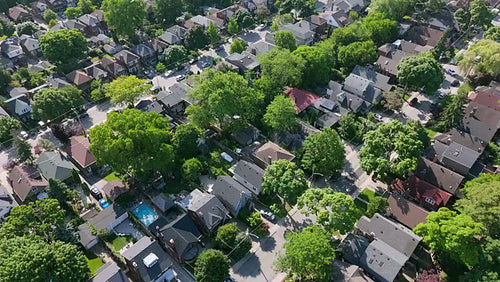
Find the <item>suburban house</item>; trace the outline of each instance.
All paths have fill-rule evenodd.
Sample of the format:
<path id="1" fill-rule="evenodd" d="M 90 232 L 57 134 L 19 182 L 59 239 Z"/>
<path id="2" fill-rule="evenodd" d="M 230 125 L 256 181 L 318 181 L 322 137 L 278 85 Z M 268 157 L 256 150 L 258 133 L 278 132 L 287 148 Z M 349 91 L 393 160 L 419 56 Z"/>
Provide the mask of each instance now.
<path id="1" fill-rule="evenodd" d="M 45 10 L 48 9 L 48 5 L 42 0 L 38 1 L 35 1 L 31 3 L 31 11 L 30 9 L 31 14 L 35 17 L 42 17 Z"/>
<path id="2" fill-rule="evenodd" d="M 129 281 L 127 276 L 126 275 L 115 262 L 108 262 L 102 266 L 96 271 L 95 275 L 92 279 L 91 282 L 104 282 L 102 281 L 111 282 L 127 282 Z"/>
<path id="3" fill-rule="evenodd" d="M 156 53 L 156 60 L 161 61 L 164 59 L 164 51 L 168 46 L 169 45 L 165 42 L 157 38 L 154 39 L 149 42 L 152 48 Z"/>
<path id="4" fill-rule="evenodd" d="M 163 115 L 163 114 L 165 110 L 163 107 L 164 106 L 157 101 L 155 101 L 148 99 L 141 99 L 135 106 L 135 108 L 146 113 L 153 112 Z"/>
<path id="5" fill-rule="evenodd" d="M 476 162 L 481 154 L 481 153 L 476 150 L 473 150 L 456 142 L 452 141 L 450 145 L 446 145 L 439 142 L 434 142 L 434 148 L 439 151 L 436 157 L 440 162 L 442 164 L 452 170 L 465 176 L 469 175 L 479 175 L 482 171 L 485 165 L 482 165 L 478 162 Z"/>
<path id="6" fill-rule="evenodd" d="M 166 43 L 170 45 L 182 44 L 182 42 L 187 31 L 188 30 L 178 25 L 174 25 L 174 26 L 169 27 L 165 32 L 158 37 L 161 40 Z"/>
<path id="7" fill-rule="evenodd" d="M 190 29 L 196 26 L 201 26 L 205 29 L 206 29 L 210 26 L 209 25 L 211 22 L 215 24 L 213 21 L 205 16 L 201 15 L 197 15 L 189 19 L 184 22 L 184 27 L 189 30 Z"/>
<path id="8" fill-rule="evenodd" d="M 343 90 L 350 93 L 355 95 L 371 103 L 376 103 L 381 101 L 382 95 L 382 90 L 375 88 L 374 83 L 368 79 L 352 73 L 345 79 Z"/>
<path id="9" fill-rule="evenodd" d="M 0 184 L 0 223 L 1 223 L 6 221 L 6 217 L 9 216 L 10 212 L 12 208 L 18 205 L 17 203 L 10 194 L 9 194 L 4 186 Z"/>
<path id="10" fill-rule="evenodd" d="M 425 158 L 421 158 L 419 162 L 415 171 L 415 174 L 418 178 L 423 179 L 427 182 L 455 196 L 459 198 L 463 197 L 459 189 L 464 179 L 464 177 L 458 173 L 446 168 L 439 164 L 431 161 Z"/>
<path id="11" fill-rule="evenodd" d="M 263 176 L 265 171 L 261 168 L 255 164 L 246 161 L 242 159 L 238 161 L 235 165 L 231 167 L 229 171 L 233 174 L 233 178 L 253 193 L 257 195 L 261 194 L 262 188 Z"/>
<path id="12" fill-rule="evenodd" d="M 100 34 L 102 34 L 104 31 L 102 24 L 103 21 L 102 21 L 95 16 L 91 14 L 85 14 L 77 18 L 77 20 L 83 25 L 84 25 L 84 34 L 87 36 L 94 36 Z"/>
<path id="13" fill-rule="evenodd" d="M 480 139 L 488 143 L 492 140 L 494 136 L 500 127 L 500 111 L 497 111 L 489 107 L 480 105 L 480 104 L 474 102 L 470 102 L 465 110 L 463 119 L 462 124 L 463 130 Z"/>
<path id="14" fill-rule="evenodd" d="M 365 114 L 371 109 L 373 105 L 364 99 L 356 95 L 350 93 L 346 91 L 342 91 L 342 92 L 336 95 L 329 96 L 331 100 L 332 100 L 342 108 L 346 109 L 348 113 L 348 111 L 352 111 L 356 113 Z"/>
<path id="15" fill-rule="evenodd" d="M 448 202 L 452 196 L 451 194 L 445 191 L 440 189 L 433 185 L 413 175 L 404 181 L 399 179 L 392 185 L 393 189 L 397 190 L 412 198 L 418 202 L 423 206 L 428 208 L 432 210 L 436 210 L 440 207 L 444 207 Z"/>
<path id="16" fill-rule="evenodd" d="M 112 181 L 107 181 L 107 182 L 101 189 L 107 199 L 109 199 L 113 201 L 119 196 L 125 192 L 129 191 L 128 190 L 127 186 L 122 182 L 118 180 L 110 180 Z"/>
<path id="17" fill-rule="evenodd" d="M 259 65 L 258 58 L 253 54 L 249 52 L 245 51 L 241 52 L 243 53 L 234 53 L 225 58 L 226 61 L 238 67 L 241 74 L 242 72 L 242 75 L 245 71 L 250 70 L 255 70 Z"/>
<path id="18" fill-rule="evenodd" d="M 140 57 L 131 52 L 127 50 L 122 50 L 117 53 L 114 56 L 116 59 L 127 67 L 129 73 L 136 73 L 139 71 L 140 63 Z"/>
<path id="19" fill-rule="evenodd" d="M 284 90 L 284 94 L 289 97 L 294 101 L 296 109 L 297 114 L 303 111 L 310 106 L 314 104 L 314 102 L 320 98 L 307 91 L 296 88 L 288 88 Z"/>
<path id="20" fill-rule="evenodd" d="M 161 244 L 165 247 L 167 251 L 173 258 L 182 263 L 188 261 L 192 261 L 202 252 L 203 248 L 200 240 L 201 235 L 192 219 L 187 214 L 183 214 L 175 220 L 162 227 L 158 227 L 155 234 Z"/>
<path id="21" fill-rule="evenodd" d="M 390 77 L 377 72 L 375 70 L 372 66 L 362 66 L 356 65 L 352 72 L 352 74 L 354 74 L 366 79 L 372 82 L 374 87 L 384 92 L 392 91 L 393 85 L 389 84 Z"/>
<path id="22" fill-rule="evenodd" d="M 392 218 L 409 228 L 412 229 L 420 223 L 425 223 L 429 212 L 423 208 L 416 204 L 410 201 L 403 197 L 400 193 L 395 192 L 390 195 L 388 199 L 389 205 L 387 211 L 387 215 Z"/>
<path id="23" fill-rule="evenodd" d="M 20 44 L 26 53 L 27 53 L 36 58 L 40 56 L 41 54 L 41 50 L 39 45 L 38 40 L 30 36 L 23 34 L 20 38 Z"/>
<path id="24" fill-rule="evenodd" d="M 85 71 L 81 70 L 75 70 L 66 75 L 66 77 L 69 82 L 73 83 L 77 88 L 85 92 L 89 92 L 90 90 L 91 83 L 92 79 L 92 77 L 88 75 Z"/>
<path id="25" fill-rule="evenodd" d="M 428 46 L 435 47 L 443 35 L 444 31 L 443 31 L 426 26 L 422 25 L 418 25 L 412 27 L 405 35 L 405 39 L 409 41 L 413 42 L 422 46 Z"/>
<path id="26" fill-rule="evenodd" d="M 35 167 L 24 165 L 20 166 L 15 166 L 12 170 L 7 177 L 8 181 L 12 188 L 15 197 L 16 196 L 19 203 L 24 203 L 28 199 L 32 197 L 45 190 L 47 185 L 47 181 L 40 176 L 40 174 Z"/>
<path id="27" fill-rule="evenodd" d="M 328 0 L 325 8 L 332 11 L 339 10 L 341 10 L 345 12 L 345 13 L 349 13 L 350 11 L 354 11 L 359 13 L 363 11 L 368 5 L 371 2 L 364 0 Z"/>
<path id="28" fill-rule="evenodd" d="M 103 57 L 100 62 L 100 66 L 106 71 L 113 77 L 115 78 L 127 74 L 127 68 L 120 62 L 118 60 L 105 57 Z"/>
<path id="29" fill-rule="evenodd" d="M 231 137 L 241 145 L 246 146 L 250 145 L 258 139 L 261 134 L 261 133 L 257 128 L 252 125 L 249 124 L 249 125 L 235 132 L 231 133 Z"/>
<path id="30" fill-rule="evenodd" d="M 87 250 L 94 246 L 98 243 L 98 239 L 96 235 L 92 233 L 92 229 L 98 230 L 103 229 L 111 233 L 115 227 L 124 221 L 128 218 L 128 214 L 125 209 L 116 204 L 111 204 L 106 208 L 101 211 L 87 222 L 83 224 L 78 227 L 79 241 Z"/>
<path id="31" fill-rule="evenodd" d="M 385 44 L 378 48 L 379 57 L 376 63 L 375 63 L 382 72 L 387 75 L 394 79 L 397 74 L 397 66 L 402 59 L 406 57 L 418 54 L 422 52 L 429 51 L 434 47 L 427 45 L 419 45 L 409 41 L 403 40 L 397 40 L 394 42 Z"/>
<path id="32" fill-rule="evenodd" d="M 254 152 L 253 157 L 255 158 L 256 164 L 265 169 L 269 165 L 273 162 L 277 160 L 284 159 L 289 161 L 293 161 L 295 159 L 295 155 L 285 150 L 275 143 L 269 141 L 260 147 Z"/>
<path id="33" fill-rule="evenodd" d="M 24 95 L 20 95 L 15 97 L 5 100 L 5 104 L 11 116 L 17 117 L 19 119 L 25 122 L 29 120 L 31 117 L 31 111 L 30 102 L 26 96 Z"/>
<path id="34" fill-rule="evenodd" d="M 474 91 L 469 94 L 469 101 L 473 102 L 480 105 L 484 106 L 497 111 L 500 111 L 500 89 L 498 89 L 493 87 L 479 86 Z"/>
<path id="35" fill-rule="evenodd" d="M 98 34 L 98 35 L 90 37 L 88 40 L 89 44 L 89 46 L 95 48 L 110 43 L 110 38 L 107 36 L 103 34 Z"/>
<path id="36" fill-rule="evenodd" d="M 183 209 L 184 209 L 197 225 L 199 229 L 206 233 L 214 232 L 218 226 L 222 224 L 227 219 L 231 217 L 228 211 L 215 195 L 203 192 L 197 189 L 195 189 L 177 204 Z"/>
<path id="37" fill-rule="evenodd" d="M 31 16 L 30 15 L 26 8 L 26 7 L 21 4 L 16 5 L 16 6 L 9 8 L 8 13 L 8 15 L 14 22 L 19 23 L 27 21 L 29 21 Z"/>
<path id="38" fill-rule="evenodd" d="M 67 5 L 66 1 L 62 0 L 46 0 L 46 2 L 51 10 L 52 10 L 57 13 L 63 13 L 65 10 L 67 6 Z"/>
<path id="39" fill-rule="evenodd" d="M 317 15 L 321 18 L 325 19 L 327 24 L 333 29 L 338 28 L 344 27 L 352 23 L 354 21 L 353 20 L 349 18 L 348 14 L 344 11 L 342 10 L 338 10 L 334 11 L 325 11 Z"/>
<path id="40" fill-rule="evenodd" d="M 334 269 L 333 277 L 333 282 L 375 282 L 364 273 L 363 269 L 356 265 L 354 265 L 342 260 L 335 259 L 333 263 Z"/>
<path id="41" fill-rule="evenodd" d="M 103 49 L 106 53 L 110 55 L 114 55 L 119 52 L 123 50 L 123 46 L 121 44 L 117 43 L 114 41 L 104 44 Z"/>
<path id="42" fill-rule="evenodd" d="M 38 169 L 43 177 L 48 180 L 51 179 L 57 179 L 63 181 L 70 179 L 72 176 L 72 171 L 77 168 L 68 160 L 62 156 L 59 152 L 55 151 L 45 151 L 40 154 L 36 162 Z"/>
<path id="43" fill-rule="evenodd" d="M 5 89 L 5 90 L 11 98 L 14 97 L 16 97 L 20 95 L 25 95 L 25 96 L 29 94 L 29 91 L 24 87 L 15 87 L 7 86 Z"/>
<path id="44" fill-rule="evenodd" d="M 294 24 L 289 23 L 284 25 L 280 27 L 280 30 L 287 30 L 293 33 L 296 39 L 296 43 L 298 46 L 305 45 L 310 45 L 314 42 L 315 32 L 310 29 L 310 25 L 303 23 L 306 21 L 302 21 Z M 275 44 L 274 36 L 275 32 L 270 32 L 265 35 L 265 40 L 270 43 Z"/>
<path id="45" fill-rule="evenodd" d="M 209 188 L 209 192 L 210 192 L 219 198 L 219 199 L 226 207 L 231 213 L 235 218 L 240 210 L 242 208 L 249 203 L 252 197 L 252 193 L 241 184 L 234 179 L 229 176 L 225 175 L 220 175 L 216 180 L 212 187 Z"/>
<path id="46" fill-rule="evenodd" d="M 181 82 L 178 82 L 169 87 L 168 91 L 160 91 L 156 96 L 157 101 L 159 101 L 167 112 L 172 115 L 183 115 L 186 108 L 191 104 L 188 99 L 187 96 L 193 89 L 187 85 Z"/>
<path id="47" fill-rule="evenodd" d="M 311 30 L 315 32 L 317 36 L 319 35 L 323 35 L 327 30 L 328 29 L 328 25 L 327 20 L 322 17 L 321 17 L 318 15 L 311 15 L 304 20 L 308 22 L 311 24 Z"/>
<path id="48" fill-rule="evenodd" d="M 264 54 L 269 52 L 277 46 L 264 40 L 260 40 L 251 44 L 247 47 L 247 51 L 256 56 L 261 55 L 259 54 Z"/>
<path id="49" fill-rule="evenodd" d="M 69 141 L 70 147 L 69 154 L 74 161 L 76 163 L 80 170 L 86 170 L 90 172 L 92 166 L 96 165 L 96 158 L 92 153 L 89 148 L 90 142 L 88 138 L 83 136 L 72 136 Z"/>
<path id="50" fill-rule="evenodd" d="M 2 54 L 12 61 L 13 64 L 17 66 L 18 65 L 22 64 L 24 57 L 24 52 L 22 48 L 19 44 L 19 38 L 13 36 L 1 42 L 0 43 L 0 49 Z"/>
<path id="51" fill-rule="evenodd" d="M 453 128 L 449 131 L 445 133 L 440 134 L 436 134 L 433 139 L 441 143 L 449 146 L 453 141 L 468 148 L 480 152 L 484 151 L 487 147 L 488 143 L 479 138 L 468 133 L 464 131 Z"/>
<path id="52" fill-rule="evenodd" d="M 154 281 L 175 281 L 176 273 L 172 267 L 173 262 L 171 257 L 162 249 L 159 243 L 147 236 L 144 236 L 124 252 L 121 254 L 125 259 L 127 265 L 131 272 L 130 274 L 134 277 L 134 281 L 141 281 L 145 282 Z"/>
<path id="53" fill-rule="evenodd" d="M 174 199 L 175 201 L 175 197 L 173 195 L 167 196 L 162 193 L 151 198 L 151 202 L 160 210 L 163 212 L 165 212 L 169 210 L 171 208 L 175 206 Z"/>
<path id="54" fill-rule="evenodd" d="M 157 57 L 155 52 L 152 47 L 149 46 L 145 44 L 140 44 L 133 46 L 130 50 L 141 58 L 143 64 L 148 65 L 153 65 L 157 62 Z"/>
<path id="55" fill-rule="evenodd" d="M 365 238 L 357 235 L 349 234 L 339 246 L 339 248 L 343 253 L 346 260 L 351 263 L 363 267 L 376 281 L 389 282 L 394 281 L 400 274 L 401 269 L 405 266 L 422 238 L 413 233 L 411 230 L 376 213 L 371 219 L 364 216 L 356 223 L 356 227 L 362 232 L 374 240 L 370 242 Z"/>

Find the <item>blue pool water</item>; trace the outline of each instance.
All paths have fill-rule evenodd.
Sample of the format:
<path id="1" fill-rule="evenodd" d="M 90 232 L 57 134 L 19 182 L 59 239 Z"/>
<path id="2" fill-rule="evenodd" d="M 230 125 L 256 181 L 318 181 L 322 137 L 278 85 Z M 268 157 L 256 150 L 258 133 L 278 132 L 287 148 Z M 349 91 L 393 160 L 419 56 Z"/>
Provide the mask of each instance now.
<path id="1" fill-rule="evenodd" d="M 132 213 L 146 226 L 148 226 L 157 219 L 158 219 L 158 216 L 155 211 L 146 204 L 142 203 L 132 210 Z"/>

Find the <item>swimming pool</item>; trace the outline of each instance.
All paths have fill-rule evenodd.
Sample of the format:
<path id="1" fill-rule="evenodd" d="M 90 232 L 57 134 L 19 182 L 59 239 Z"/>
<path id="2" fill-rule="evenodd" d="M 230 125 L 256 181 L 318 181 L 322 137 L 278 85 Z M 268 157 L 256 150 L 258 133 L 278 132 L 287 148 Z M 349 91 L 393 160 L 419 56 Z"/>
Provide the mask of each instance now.
<path id="1" fill-rule="evenodd" d="M 157 219 L 158 219 L 158 216 L 154 210 L 146 204 L 142 203 L 132 210 L 132 212 L 145 226 L 149 226 L 152 223 Z"/>

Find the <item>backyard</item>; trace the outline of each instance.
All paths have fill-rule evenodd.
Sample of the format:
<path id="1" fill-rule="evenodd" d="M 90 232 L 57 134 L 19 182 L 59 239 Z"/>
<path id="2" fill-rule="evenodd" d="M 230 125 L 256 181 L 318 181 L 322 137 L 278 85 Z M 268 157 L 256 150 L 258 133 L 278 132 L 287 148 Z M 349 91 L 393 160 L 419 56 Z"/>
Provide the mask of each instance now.
<path id="1" fill-rule="evenodd" d="M 100 267 L 104 265 L 103 260 L 102 262 L 101 258 L 90 252 L 85 252 L 87 263 L 92 274 L 92 276 L 94 276 L 96 272 Z"/>

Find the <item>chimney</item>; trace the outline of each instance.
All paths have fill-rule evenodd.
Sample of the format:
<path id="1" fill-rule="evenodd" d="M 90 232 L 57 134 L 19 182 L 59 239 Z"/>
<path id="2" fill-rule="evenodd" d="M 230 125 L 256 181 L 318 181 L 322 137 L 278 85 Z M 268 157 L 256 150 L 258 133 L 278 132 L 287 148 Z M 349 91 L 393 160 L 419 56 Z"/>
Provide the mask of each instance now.
<path id="1" fill-rule="evenodd" d="M 250 51 L 252 55 L 253 54 L 254 56 L 258 55 L 256 53 L 256 50 L 255 49 L 251 49 Z"/>
<path id="2" fill-rule="evenodd" d="M 349 99 L 348 102 L 348 107 L 351 108 L 352 103 L 352 99 Z"/>
<path id="3" fill-rule="evenodd" d="M 268 164 L 269 166 L 272 162 L 272 156 L 270 155 L 268 155 Z"/>
<path id="4" fill-rule="evenodd" d="M 437 153 L 436 155 L 435 153 L 433 160 L 431 160 L 435 163 L 437 163 L 438 157 Z"/>
<path id="5" fill-rule="evenodd" d="M 299 21 L 298 26 L 301 27 L 301 22 L 300 23 Z"/>
<path id="6" fill-rule="evenodd" d="M 469 116 L 472 117 L 474 117 L 478 109 L 478 107 L 473 107 L 472 111 L 471 111 Z"/>
<path id="7" fill-rule="evenodd" d="M 175 249 L 175 245 L 176 247 L 174 239 L 171 238 L 169 241 L 169 243 L 171 246 L 171 247 Z"/>

